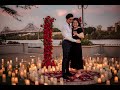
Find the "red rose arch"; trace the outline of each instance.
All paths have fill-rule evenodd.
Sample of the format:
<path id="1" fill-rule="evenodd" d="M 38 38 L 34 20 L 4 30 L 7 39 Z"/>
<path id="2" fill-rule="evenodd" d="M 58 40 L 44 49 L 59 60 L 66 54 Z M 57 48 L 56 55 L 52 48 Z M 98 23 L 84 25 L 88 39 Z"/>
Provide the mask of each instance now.
<path id="1" fill-rule="evenodd" d="M 43 28 L 44 34 L 43 39 L 44 37 L 44 43 L 43 41 L 44 45 L 44 60 L 42 62 L 42 68 L 44 66 L 48 67 L 49 66 L 54 66 L 55 65 L 53 60 L 52 59 L 52 48 L 53 50 L 52 43 L 52 33 L 53 29 L 52 26 L 53 28 L 53 23 L 55 19 L 50 17 L 50 16 L 45 17 L 47 18 L 43 18 L 44 22 L 44 24 L 40 26 Z"/>

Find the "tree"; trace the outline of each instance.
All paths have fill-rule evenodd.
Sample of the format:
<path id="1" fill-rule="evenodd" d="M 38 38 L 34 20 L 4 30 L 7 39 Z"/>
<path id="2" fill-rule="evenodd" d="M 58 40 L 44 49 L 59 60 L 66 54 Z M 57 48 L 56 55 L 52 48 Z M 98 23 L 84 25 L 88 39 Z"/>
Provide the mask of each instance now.
<path id="1" fill-rule="evenodd" d="M 98 25 L 97 28 L 97 30 L 101 30 L 102 29 L 102 25 Z"/>
<path id="2" fill-rule="evenodd" d="M 53 28 L 53 32 L 62 32 L 57 28 Z"/>
<path id="3" fill-rule="evenodd" d="M 7 13 L 14 18 L 19 21 L 21 21 L 18 17 L 22 15 L 19 15 L 17 11 L 9 7 L 9 5 L 0 5 L 0 9 L 2 9 L 3 13 L 6 12 Z M 35 5 L 15 5 L 16 8 L 22 8 L 26 10 L 29 9 L 31 9 L 32 6 L 33 8 L 33 6 L 37 8 Z"/>

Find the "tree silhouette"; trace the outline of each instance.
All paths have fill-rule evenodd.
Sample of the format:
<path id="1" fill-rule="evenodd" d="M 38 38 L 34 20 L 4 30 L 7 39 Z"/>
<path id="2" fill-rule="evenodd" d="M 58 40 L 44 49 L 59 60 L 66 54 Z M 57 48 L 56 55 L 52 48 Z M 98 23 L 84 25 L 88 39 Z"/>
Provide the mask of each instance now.
<path id="1" fill-rule="evenodd" d="M 7 13 L 14 18 L 19 21 L 23 21 L 17 17 L 22 16 L 17 13 L 19 12 L 9 7 L 9 5 L 0 5 L 0 9 L 4 12 L 2 13 L 6 12 Z M 25 10 L 30 9 L 34 6 L 34 7 L 39 8 L 35 6 L 37 5 L 15 5 L 16 8 L 20 8 L 25 9 Z"/>

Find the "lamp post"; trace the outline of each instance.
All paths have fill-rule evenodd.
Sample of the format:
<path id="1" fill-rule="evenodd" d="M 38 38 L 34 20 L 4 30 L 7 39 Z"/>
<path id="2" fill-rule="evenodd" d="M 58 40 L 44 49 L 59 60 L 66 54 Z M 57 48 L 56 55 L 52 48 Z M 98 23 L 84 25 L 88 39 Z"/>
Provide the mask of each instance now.
<path id="1" fill-rule="evenodd" d="M 78 5 L 78 9 L 82 9 L 82 22 L 84 28 L 84 9 L 85 9 L 89 6 L 87 5 Z"/>

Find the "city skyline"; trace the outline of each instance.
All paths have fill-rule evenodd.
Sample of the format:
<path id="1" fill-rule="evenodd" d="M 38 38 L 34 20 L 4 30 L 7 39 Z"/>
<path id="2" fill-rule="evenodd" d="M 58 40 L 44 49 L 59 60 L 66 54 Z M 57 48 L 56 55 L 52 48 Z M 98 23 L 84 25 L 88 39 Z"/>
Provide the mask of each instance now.
<path id="1" fill-rule="evenodd" d="M 8 6 L 18 11 L 19 14 L 23 16 L 22 17 L 18 17 L 23 21 L 21 22 L 17 21 L 17 20 L 10 16 L 6 13 L 2 12 L 1 8 L 0 11 L 0 32 L 2 31 L 4 27 L 8 27 L 12 30 L 20 30 L 25 27 L 28 23 L 32 23 L 39 28 L 40 28 L 40 25 L 43 24 L 43 18 L 44 18 L 49 15 L 50 16 L 56 18 L 56 21 L 54 22 L 54 26 L 60 29 L 61 29 L 63 22 L 65 22 L 65 17 L 67 13 L 73 13 L 74 15 L 74 17 L 78 17 L 82 16 L 81 9 L 79 10 L 77 7 L 77 5 L 37 5 L 38 8 L 33 7 L 31 10 L 25 10 L 20 8 L 16 8 L 15 5 L 10 5 Z M 102 30 L 107 30 L 107 27 L 112 26 L 117 22 L 120 21 L 120 5 L 88 5 L 88 8 L 84 10 L 84 20 L 87 25 L 86 27 L 91 26 L 96 27 L 98 25 L 102 25 Z"/>

